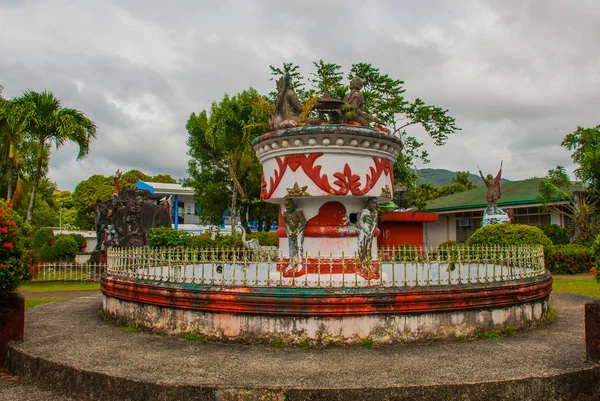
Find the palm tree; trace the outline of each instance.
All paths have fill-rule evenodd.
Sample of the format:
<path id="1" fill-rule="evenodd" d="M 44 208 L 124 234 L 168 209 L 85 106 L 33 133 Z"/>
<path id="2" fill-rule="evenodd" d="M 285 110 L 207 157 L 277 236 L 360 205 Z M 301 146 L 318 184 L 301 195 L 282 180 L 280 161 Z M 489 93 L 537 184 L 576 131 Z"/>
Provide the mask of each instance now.
<path id="1" fill-rule="evenodd" d="M 27 223 L 31 222 L 37 189 L 42 175 L 43 163 L 45 152 L 45 144 L 54 143 L 58 149 L 68 141 L 76 143 L 79 147 L 78 160 L 88 155 L 90 143 L 96 136 L 96 125 L 81 112 L 75 109 L 61 107 L 60 101 L 51 92 L 45 91 L 39 93 L 32 91 L 27 91 L 17 100 L 22 111 L 22 117 L 27 135 L 38 143 L 38 153 L 36 157 L 37 165 L 29 204 L 26 219 Z"/>
<path id="2" fill-rule="evenodd" d="M 6 146 L 6 159 L 8 164 L 7 181 L 7 194 L 6 199 L 9 203 L 13 196 L 13 185 L 14 173 L 17 161 L 16 150 L 23 140 L 23 131 L 24 125 L 20 115 L 20 111 L 17 103 L 17 99 L 12 99 L 8 100 L 0 97 L 0 139 Z"/>

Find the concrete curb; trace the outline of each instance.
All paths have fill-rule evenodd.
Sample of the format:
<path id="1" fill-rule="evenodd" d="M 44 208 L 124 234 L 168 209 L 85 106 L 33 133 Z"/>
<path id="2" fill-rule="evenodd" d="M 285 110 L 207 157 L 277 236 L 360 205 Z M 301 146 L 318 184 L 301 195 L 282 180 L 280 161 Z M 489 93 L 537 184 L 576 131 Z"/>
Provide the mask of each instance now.
<path id="1" fill-rule="evenodd" d="M 172 338 L 158 338 L 147 333 L 128 333 L 103 321 L 96 313 L 100 306 L 100 296 L 93 296 L 34 308 L 27 317 L 25 342 L 10 344 L 8 366 L 12 372 L 63 392 L 94 400 L 368 400 L 377 399 L 400 400 L 429 399 L 458 400 L 595 400 L 600 398 L 600 365 L 585 362 L 585 346 L 583 332 L 583 304 L 591 298 L 564 294 L 553 294 L 551 298 L 559 313 L 555 323 L 513 337 L 425 346 L 382 347 L 370 350 L 348 347 L 333 349 L 278 349 L 271 347 L 222 344 L 187 344 Z"/>

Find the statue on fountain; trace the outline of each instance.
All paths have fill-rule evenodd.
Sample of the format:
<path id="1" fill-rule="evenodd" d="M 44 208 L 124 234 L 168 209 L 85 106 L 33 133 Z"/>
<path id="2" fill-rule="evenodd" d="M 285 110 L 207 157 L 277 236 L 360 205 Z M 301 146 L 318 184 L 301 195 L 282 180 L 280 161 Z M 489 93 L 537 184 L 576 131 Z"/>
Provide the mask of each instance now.
<path id="1" fill-rule="evenodd" d="M 304 229 L 306 226 L 306 219 L 302 210 L 296 207 L 295 202 L 290 198 L 286 198 L 284 201 L 285 210 L 283 213 L 283 217 L 288 240 L 290 264 L 284 271 L 289 271 L 298 272 L 302 270 L 303 245 L 304 239 Z"/>
<path id="2" fill-rule="evenodd" d="M 360 211 L 357 216 L 358 240 L 358 256 L 361 261 L 367 263 L 371 261 L 372 257 L 371 253 L 374 234 L 377 223 L 377 198 L 369 198 L 366 203 L 365 208 Z M 363 271 L 368 274 L 368 269 L 367 265 L 363 265 Z"/>
<path id="3" fill-rule="evenodd" d="M 484 177 L 481 170 L 478 166 L 480 176 L 484 182 L 487 188 L 487 194 L 486 196 L 487 206 L 484 210 L 482 226 L 485 226 L 489 224 L 506 223 L 510 222 L 510 219 L 506 212 L 498 207 L 498 201 L 501 197 L 501 175 L 503 162 L 501 162 L 500 169 L 494 178 L 491 173 Z"/>

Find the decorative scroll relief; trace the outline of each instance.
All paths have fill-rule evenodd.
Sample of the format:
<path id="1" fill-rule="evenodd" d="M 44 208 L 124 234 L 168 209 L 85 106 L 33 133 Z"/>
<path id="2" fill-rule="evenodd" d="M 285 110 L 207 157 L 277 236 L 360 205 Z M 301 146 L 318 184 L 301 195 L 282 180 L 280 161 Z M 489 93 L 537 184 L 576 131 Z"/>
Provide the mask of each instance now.
<path id="1" fill-rule="evenodd" d="M 332 195 L 350 195 L 359 196 L 367 194 L 376 184 L 382 175 L 390 178 L 390 182 L 393 183 L 393 169 L 392 162 L 388 159 L 384 158 L 372 157 L 373 163 L 364 179 L 358 174 L 354 173 L 347 162 L 342 169 L 331 174 L 322 174 L 322 165 L 315 163 L 324 153 L 314 153 L 312 154 L 296 154 L 286 155 L 283 159 L 280 157 L 274 157 L 277 165 L 269 179 L 268 184 L 263 174 L 261 182 L 261 200 L 270 199 L 278 187 L 282 180 L 288 167 L 295 173 L 300 167 L 308 178 L 320 189 L 326 193 Z"/>

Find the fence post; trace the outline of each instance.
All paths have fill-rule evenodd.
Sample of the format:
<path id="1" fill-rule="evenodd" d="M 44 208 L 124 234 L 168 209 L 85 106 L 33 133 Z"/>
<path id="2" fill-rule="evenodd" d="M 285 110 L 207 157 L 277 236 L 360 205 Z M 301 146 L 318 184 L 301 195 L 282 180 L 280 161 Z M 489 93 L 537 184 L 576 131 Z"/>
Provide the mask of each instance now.
<path id="1" fill-rule="evenodd" d="M 600 301 L 596 300 L 597 301 L 592 301 L 585 304 L 585 331 L 586 353 L 586 359 L 596 363 L 600 363 Z"/>

